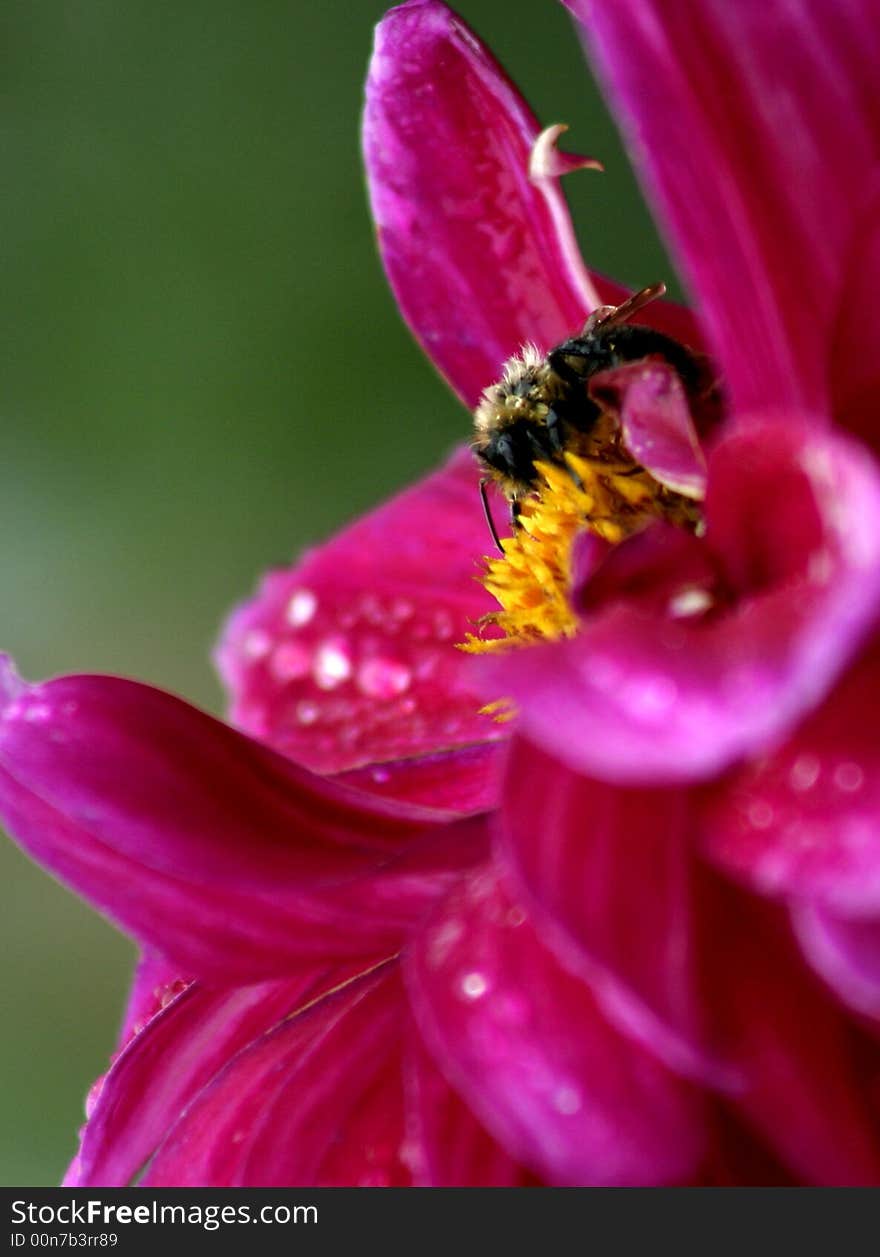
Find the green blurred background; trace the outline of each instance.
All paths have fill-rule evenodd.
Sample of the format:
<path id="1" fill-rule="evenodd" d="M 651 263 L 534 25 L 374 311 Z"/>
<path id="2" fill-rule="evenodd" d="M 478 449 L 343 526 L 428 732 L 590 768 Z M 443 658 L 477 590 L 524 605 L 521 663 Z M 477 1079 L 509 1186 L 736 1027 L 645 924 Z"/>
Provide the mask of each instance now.
<path id="1" fill-rule="evenodd" d="M 467 432 L 469 419 L 417 351 L 397 315 L 375 253 L 359 161 L 358 114 L 373 25 L 386 7 L 371 0 L 188 0 L 6 0 L 0 11 L 0 119 L 5 177 L 0 216 L 3 329 L 0 486 L 1 642 L 31 679 L 72 670 L 119 672 L 157 683 L 219 713 L 223 702 L 208 656 L 224 612 L 250 591 L 257 577 L 421 473 Z M 56 1184 L 73 1152 L 84 1096 L 112 1045 L 135 952 L 126 940 L 4 842 L 0 947 L 3 983 L 0 1107 L 0 1182 L 7 1185 Z M 459 9 L 496 51 L 544 122 L 569 121 L 571 146 L 604 158 L 608 173 L 574 175 L 567 186 L 589 262 L 637 286 L 671 273 L 563 9 L 552 0 L 462 0 Z M 345 390 L 326 388 L 334 341 L 346 343 Z"/>

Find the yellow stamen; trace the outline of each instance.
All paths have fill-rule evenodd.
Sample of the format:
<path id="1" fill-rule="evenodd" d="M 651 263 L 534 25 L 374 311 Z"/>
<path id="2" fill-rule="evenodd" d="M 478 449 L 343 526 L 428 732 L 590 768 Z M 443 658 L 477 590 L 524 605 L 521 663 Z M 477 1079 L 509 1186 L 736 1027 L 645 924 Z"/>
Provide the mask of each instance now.
<path id="1" fill-rule="evenodd" d="M 632 461 L 610 432 L 594 432 L 588 455 L 565 452 L 565 464 L 537 463 L 540 481 L 535 493 L 521 501 L 518 525 L 513 536 L 502 540 L 503 556 L 486 558 L 482 582 L 499 604 L 500 610 L 484 617 L 459 648 L 472 654 L 574 636 L 579 624 L 570 601 L 572 579 L 571 560 L 573 540 L 586 529 L 614 546 L 654 518 L 662 517 L 686 527 L 696 527 L 700 519 L 700 505 L 662 486 L 653 476 Z M 479 634 L 489 626 L 503 635 L 485 638 Z"/>

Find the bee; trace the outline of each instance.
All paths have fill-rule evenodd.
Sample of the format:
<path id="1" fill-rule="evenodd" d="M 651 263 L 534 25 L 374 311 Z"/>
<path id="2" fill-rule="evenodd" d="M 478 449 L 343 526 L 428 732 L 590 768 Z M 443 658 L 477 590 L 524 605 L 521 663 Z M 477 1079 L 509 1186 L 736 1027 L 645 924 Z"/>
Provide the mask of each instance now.
<path id="1" fill-rule="evenodd" d="M 506 363 L 501 380 L 486 389 L 474 415 L 473 449 L 486 474 L 479 483 L 483 508 L 494 543 L 503 552 L 489 506 L 486 487 L 494 481 L 509 501 L 512 527 L 516 529 L 521 500 L 537 490 L 541 479 L 536 463 L 552 463 L 566 467 L 565 452 L 580 453 L 602 414 L 601 406 L 590 396 L 589 381 L 598 373 L 623 364 L 658 357 L 674 367 L 691 401 L 703 403 L 714 395 L 714 382 L 709 378 L 707 360 L 674 339 L 650 327 L 627 322 L 639 310 L 666 292 L 664 283 L 658 283 L 642 289 L 617 306 L 602 306 L 591 313 L 581 332 L 551 349 L 545 357 L 534 345 L 527 345 Z M 629 457 L 617 444 L 615 456 Z M 635 473 L 643 469 L 629 458 Z"/>

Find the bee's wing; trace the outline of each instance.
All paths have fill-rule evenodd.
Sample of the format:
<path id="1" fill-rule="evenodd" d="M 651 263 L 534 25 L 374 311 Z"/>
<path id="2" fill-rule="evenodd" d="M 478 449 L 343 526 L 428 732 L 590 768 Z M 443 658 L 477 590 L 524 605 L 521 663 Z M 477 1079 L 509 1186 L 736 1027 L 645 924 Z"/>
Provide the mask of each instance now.
<path id="1" fill-rule="evenodd" d="M 651 302 L 663 296 L 667 290 L 664 282 L 658 282 L 633 294 L 618 306 L 610 308 L 607 313 L 595 312 L 600 316 L 594 320 L 589 319 L 585 328 L 594 331 L 600 327 L 604 328 L 613 325 L 625 322 L 645 306 Z"/>

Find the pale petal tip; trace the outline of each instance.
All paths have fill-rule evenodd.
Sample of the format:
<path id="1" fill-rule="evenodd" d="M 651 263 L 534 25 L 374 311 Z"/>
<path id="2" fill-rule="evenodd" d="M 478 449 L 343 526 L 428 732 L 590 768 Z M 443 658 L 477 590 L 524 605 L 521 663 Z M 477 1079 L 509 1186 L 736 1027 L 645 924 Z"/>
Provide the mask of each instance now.
<path id="1" fill-rule="evenodd" d="M 548 179 L 555 179 L 578 169 L 589 169 L 604 171 L 604 165 L 597 159 L 582 155 L 561 152 L 557 147 L 558 138 L 569 129 L 567 124 L 559 123 L 547 127 L 538 135 L 532 147 L 529 162 L 529 179 L 535 183 Z"/>

